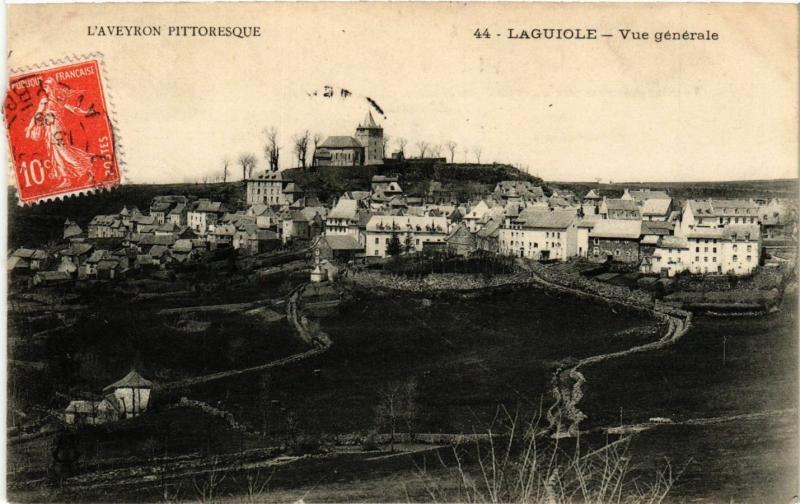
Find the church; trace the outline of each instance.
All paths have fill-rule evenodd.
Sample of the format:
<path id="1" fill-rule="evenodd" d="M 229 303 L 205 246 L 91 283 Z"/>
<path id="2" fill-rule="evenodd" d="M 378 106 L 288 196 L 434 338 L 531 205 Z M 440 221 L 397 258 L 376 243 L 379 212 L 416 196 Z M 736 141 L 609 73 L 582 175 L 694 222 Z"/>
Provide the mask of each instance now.
<path id="1" fill-rule="evenodd" d="M 314 165 L 319 166 L 350 166 L 382 164 L 384 156 L 383 147 L 383 128 L 376 123 L 370 110 L 356 129 L 355 136 L 331 136 L 318 146 L 314 154 Z"/>

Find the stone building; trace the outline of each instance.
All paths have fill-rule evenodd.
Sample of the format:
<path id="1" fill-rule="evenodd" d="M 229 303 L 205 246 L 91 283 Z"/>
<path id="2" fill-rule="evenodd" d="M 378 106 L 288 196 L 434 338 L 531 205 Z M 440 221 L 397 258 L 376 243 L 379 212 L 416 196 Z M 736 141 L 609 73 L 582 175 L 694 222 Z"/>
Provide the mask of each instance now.
<path id="1" fill-rule="evenodd" d="M 639 250 L 642 226 L 642 222 L 637 220 L 604 220 L 596 221 L 589 234 L 589 259 L 596 262 L 603 262 L 607 260 L 632 264 L 638 264 L 640 258 Z"/>
<path id="2" fill-rule="evenodd" d="M 314 154 L 314 165 L 319 166 L 354 166 L 383 164 L 383 129 L 375 121 L 372 115 L 369 111 L 364 119 L 356 128 L 355 136 L 330 136 L 318 146 Z"/>

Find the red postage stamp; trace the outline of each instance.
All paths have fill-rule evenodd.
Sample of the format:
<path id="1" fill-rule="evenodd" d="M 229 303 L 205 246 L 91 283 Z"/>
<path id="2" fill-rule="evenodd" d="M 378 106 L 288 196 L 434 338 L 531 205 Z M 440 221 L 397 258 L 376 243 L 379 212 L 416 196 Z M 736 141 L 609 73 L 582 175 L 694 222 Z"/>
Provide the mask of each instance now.
<path id="1" fill-rule="evenodd" d="M 103 84 L 102 63 L 99 59 L 88 59 L 11 76 L 4 106 L 4 113 L 9 143 L 9 155 L 16 179 L 18 197 L 20 204 L 31 204 L 73 194 L 79 194 L 119 185 L 121 178 L 113 126 Z"/>

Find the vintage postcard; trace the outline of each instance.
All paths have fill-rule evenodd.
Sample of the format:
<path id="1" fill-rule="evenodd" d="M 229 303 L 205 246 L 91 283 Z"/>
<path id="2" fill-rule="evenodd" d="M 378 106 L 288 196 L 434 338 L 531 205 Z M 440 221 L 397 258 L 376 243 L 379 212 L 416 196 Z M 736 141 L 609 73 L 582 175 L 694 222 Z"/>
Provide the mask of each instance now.
<path id="1" fill-rule="evenodd" d="M 761 4 L 301 3 L 68 4 L 8 5 L 6 94 L 3 109 L 7 158 L 7 333 L 5 497 L 11 502 L 292 502 L 785 503 L 798 502 L 798 46 L 798 6 Z"/>

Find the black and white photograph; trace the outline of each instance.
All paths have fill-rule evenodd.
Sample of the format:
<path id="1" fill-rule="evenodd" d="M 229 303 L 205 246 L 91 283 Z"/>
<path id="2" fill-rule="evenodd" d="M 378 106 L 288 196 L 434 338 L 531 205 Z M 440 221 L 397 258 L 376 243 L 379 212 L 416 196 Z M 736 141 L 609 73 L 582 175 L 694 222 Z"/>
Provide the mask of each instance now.
<path id="1" fill-rule="evenodd" d="M 798 171 L 800 167 L 798 9 L 792 4 L 325 2 L 211 3 L 13 4 L 6 7 L 6 232 L 5 501 L 39 503 L 332 503 L 783 504 L 798 502 Z"/>

